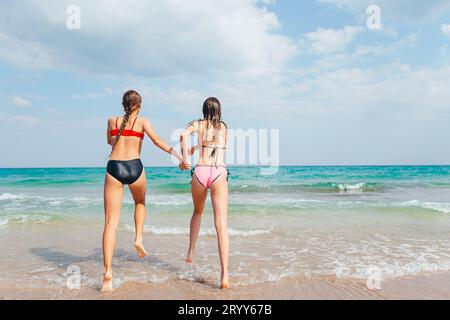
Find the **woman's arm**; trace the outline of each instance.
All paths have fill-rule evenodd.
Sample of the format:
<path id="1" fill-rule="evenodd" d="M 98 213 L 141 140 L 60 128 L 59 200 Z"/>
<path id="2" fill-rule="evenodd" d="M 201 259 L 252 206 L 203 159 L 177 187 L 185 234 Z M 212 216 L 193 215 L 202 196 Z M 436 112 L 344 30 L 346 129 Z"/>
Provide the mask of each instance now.
<path id="1" fill-rule="evenodd" d="M 143 117 L 143 122 L 142 124 L 144 132 L 147 134 L 154 144 L 155 145 L 162 150 L 172 155 L 177 158 L 181 163 L 182 159 L 182 158 L 180 154 L 174 149 L 166 143 L 163 139 L 159 137 L 153 129 L 148 119 L 144 118 Z"/>
<path id="2" fill-rule="evenodd" d="M 111 131 L 111 124 L 112 118 L 110 118 L 108 119 L 107 128 L 107 134 L 106 132 L 107 139 L 107 143 L 110 145 L 112 145 L 112 137 L 110 133 Z"/>
<path id="3" fill-rule="evenodd" d="M 195 132 L 195 127 L 194 125 L 190 125 L 181 133 L 180 138 L 180 140 L 181 150 L 183 158 L 183 163 L 190 163 L 190 159 L 189 156 L 195 151 L 195 147 L 190 148 L 188 144 L 188 140 L 189 136 Z"/>
<path id="4" fill-rule="evenodd" d="M 189 152 L 188 151 L 189 156 L 192 156 L 195 152 L 196 151 L 200 149 L 200 146 L 198 145 L 194 146 L 193 146 L 188 150 Z"/>
<path id="5" fill-rule="evenodd" d="M 225 125 L 225 146 L 229 145 L 228 144 L 228 129 Z"/>

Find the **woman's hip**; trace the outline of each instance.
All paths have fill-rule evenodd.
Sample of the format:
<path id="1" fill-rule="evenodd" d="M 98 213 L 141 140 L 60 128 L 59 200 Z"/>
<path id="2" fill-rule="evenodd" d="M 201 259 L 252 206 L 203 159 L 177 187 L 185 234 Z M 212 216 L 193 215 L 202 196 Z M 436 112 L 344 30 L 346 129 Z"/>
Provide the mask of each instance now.
<path id="1" fill-rule="evenodd" d="M 141 175 L 144 168 L 142 163 L 140 159 L 135 159 L 131 160 L 111 160 L 107 163 L 106 171 L 120 182 L 123 184 L 131 184 L 137 180 Z"/>

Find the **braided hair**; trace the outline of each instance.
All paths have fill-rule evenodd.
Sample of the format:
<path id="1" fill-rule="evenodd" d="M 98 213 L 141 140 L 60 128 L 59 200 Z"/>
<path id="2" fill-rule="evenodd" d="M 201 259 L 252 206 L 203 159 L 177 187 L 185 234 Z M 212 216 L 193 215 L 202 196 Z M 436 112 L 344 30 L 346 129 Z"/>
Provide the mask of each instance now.
<path id="1" fill-rule="evenodd" d="M 123 96 L 122 103 L 125 113 L 118 133 L 115 139 L 112 150 L 110 156 L 111 158 L 112 153 L 124 130 L 129 120 L 131 114 L 137 109 L 141 108 L 142 101 L 142 97 L 138 92 L 133 90 L 126 91 Z"/>

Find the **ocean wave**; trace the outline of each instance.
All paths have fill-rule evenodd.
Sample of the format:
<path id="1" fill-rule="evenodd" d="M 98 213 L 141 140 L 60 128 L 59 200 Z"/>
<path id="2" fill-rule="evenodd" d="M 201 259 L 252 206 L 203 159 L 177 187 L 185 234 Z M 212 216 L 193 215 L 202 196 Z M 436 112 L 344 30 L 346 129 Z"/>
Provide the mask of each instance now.
<path id="1" fill-rule="evenodd" d="M 290 184 L 270 183 L 264 182 L 266 183 L 252 184 L 230 185 L 230 189 L 231 193 L 264 193 L 268 192 L 285 193 L 311 192 L 316 193 L 354 193 L 377 192 L 385 190 L 388 187 L 383 183 L 365 182 L 349 183 L 327 182 L 305 183 L 294 183 Z"/>
<path id="2" fill-rule="evenodd" d="M 30 206 L 36 205 L 42 207 L 46 206 L 53 207 L 59 207 L 63 208 L 74 207 L 76 208 L 83 207 L 90 205 L 103 205 L 103 198 L 99 197 L 82 197 L 78 196 L 74 197 L 61 197 L 37 195 L 3 193 L 4 194 L 0 194 L 0 201 L 11 202 L 16 202 L 18 207 L 22 207 L 26 204 Z M 192 204 L 192 199 L 190 194 L 151 194 L 147 196 L 147 203 L 151 205 L 162 206 L 171 206 Z M 123 202 L 128 205 L 134 205 L 134 202 L 132 198 L 127 196 Z"/>
<path id="3" fill-rule="evenodd" d="M 47 215 L 37 214 L 17 214 L 13 215 L 0 215 L 0 226 L 2 226 L 10 224 L 18 224 L 37 223 L 41 223 L 49 221 L 52 217 Z"/>
<path id="4" fill-rule="evenodd" d="M 0 195 L 0 201 L 5 200 L 30 200 L 53 201 L 63 201 L 82 202 L 101 201 L 104 200 L 100 198 L 96 198 L 76 197 L 62 197 L 46 196 L 36 195 L 18 194 L 4 193 Z"/>
<path id="5" fill-rule="evenodd" d="M 4 193 L 0 195 L 0 201 L 3 200 L 8 200 L 23 199 L 30 198 L 30 197 L 25 195 L 19 194 L 18 195 L 16 194 Z"/>
<path id="6" fill-rule="evenodd" d="M 151 195 L 153 194 L 149 195 L 147 200 L 149 204 L 158 206 L 177 205 L 184 205 L 191 204 L 192 202 L 192 198 L 190 194 L 186 194 L 182 195 L 180 194 L 156 195 Z"/>
<path id="7" fill-rule="evenodd" d="M 17 194 L 4 193 L 0 195 L 0 211 L 5 212 L 21 212 L 25 211 L 32 212 L 63 211 L 75 209 L 84 209 L 93 206 L 100 206 L 104 203 L 102 198 L 91 198 L 78 196 L 72 197 L 62 197 L 43 195 Z"/>
<path id="8" fill-rule="evenodd" d="M 249 208 L 250 205 L 257 208 L 266 207 L 280 207 L 293 209 L 294 208 L 310 208 L 318 206 L 323 206 L 330 202 L 316 199 L 295 198 L 296 195 L 265 194 L 260 196 L 258 195 L 252 195 L 252 196 L 241 194 L 236 194 L 229 197 L 229 205 L 242 206 Z"/>
<path id="9" fill-rule="evenodd" d="M 250 194 L 240 193 L 231 194 L 229 198 L 229 204 L 244 211 L 249 210 L 258 210 L 262 208 L 272 209 L 275 207 L 289 210 L 294 209 L 328 209 L 332 208 L 355 209 L 376 209 L 390 211 L 406 212 L 409 208 L 417 212 L 422 212 L 432 211 L 444 213 L 450 213 L 450 203 L 413 200 L 393 201 L 372 197 L 365 199 L 360 197 L 353 199 L 349 197 L 329 197 L 306 195 L 294 193 L 273 193 Z M 19 214 L 26 212 L 39 214 L 63 212 L 78 210 L 102 210 L 103 198 L 79 195 L 72 197 L 63 197 L 25 194 L 21 193 L 0 193 L 0 212 L 7 214 Z M 161 207 L 163 211 L 167 209 L 184 213 L 191 212 L 186 208 L 192 206 L 191 194 L 149 194 L 147 198 L 147 205 Z M 365 188 L 361 185 L 356 184 L 349 186 L 339 186 L 346 193 L 353 192 L 357 194 Z M 129 194 L 123 199 L 127 211 L 134 206 L 134 202 Z"/>
<path id="10" fill-rule="evenodd" d="M 47 177 L 44 178 L 31 178 L 11 181 L 8 183 L 12 186 L 50 186 L 54 185 L 58 187 L 66 187 L 64 186 L 71 187 L 77 185 L 96 184 L 100 184 L 104 182 L 101 178 L 95 179 L 82 178 L 66 179 Z"/>
<path id="11" fill-rule="evenodd" d="M 144 228 L 144 232 L 153 234 L 158 235 L 189 235 L 190 231 L 189 228 L 179 227 L 160 227 L 145 225 Z M 262 229 L 248 230 L 238 230 L 230 228 L 229 227 L 228 232 L 230 236 L 237 236 L 244 237 L 260 235 L 265 234 L 270 234 L 273 230 L 273 228 Z M 215 228 L 202 228 L 200 231 L 200 235 L 206 235 L 213 236 L 217 234 Z M 125 226 L 127 230 L 135 232 L 134 226 L 126 224 Z"/>
<path id="12" fill-rule="evenodd" d="M 75 208 L 85 208 L 89 206 L 99 206 L 103 205 L 103 198 L 99 197 L 94 198 L 82 197 L 62 197 L 35 195 L 4 193 L 0 195 L 0 203 L 4 209 L 16 211 L 18 210 L 49 209 L 55 210 L 60 209 L 65 210 Z M 230 199 L 230 205 L 252 205 L 256 206 L 265 205 L 271 205 L 293 207 L 311 206 L 322 203 L 322 200 L 297 198 L 296 194 L 285 195 L 275 193 L 269 196 L 266 194 L 260 196 L 256 194 L 251 196 L 243 194 L 234 194 Z M 190 194 L 148 194 L 146 201 L 148 205 L 165 207 L 166 206 L 181 206 L 192 205 L 192 198 Z M 127 195 L 123 201 L 124 205 L 131 206 L 135 205 L 133 199 Z"/>
<path id="13" fill-rule="evenodd" d="M 412 207 L 419 207 L 425 209 L 436 211 L 444 213 L 450 213 L 450 203 L 430 202 L 424 202 L 416 200 L 410 200 L 412 201 L 408 201 L 402 202 L 400 204 L 401 206 Z"/>
<path id="14" fill-rule="evenodd" d="M 408 201 L 398 202 L 370 201 L 335 201 L 323 202 L 322 206 L 329 208 L 330 207 L 336 207 L 348 209 L 378 209 L 384 212 L 407 213 L 413 211 L 417 213 L 423 212 L 425 213 L 431 211 L 439 212 L 444 213 L 450 213 L 450 203 L 429 202 L 423 201 L 413 200 Z M 321 206 L 318 203 L 317 206 Z"/>
<path id="15" fill-rule="evenodd" d="M 384 189 L 385 185 L 381 183 L 366 183 L 362 182 L 356 183 L 346 183 L 324 182 L 317 183 L 309 184 L 303 186 L 309 191 L 328 193 L 356 193 L 371 192 L 380 191 Z"/>
<path id="16" fill-rule="evenodd" d="M 409 261 L 402 261 L 389 256 L 379 257 L 372 262 L 366 261 L 360 257 L 354 257 L 346 260 L 340 259 L 332 262 L 336 267 L 328 272 L 324 270 L 316 270 L 312 273 L 334 275 L 339 278 L 348 278 L 367 279 L 371 276 L 378 275 L 380 281 L 401 277 L 417 275 L 427 272 L 431 272 L 446 271 L 450 270 L 450 262 L 448 257 L 436 256 L 416 253 L 409 252 L 405 254 Z"/>

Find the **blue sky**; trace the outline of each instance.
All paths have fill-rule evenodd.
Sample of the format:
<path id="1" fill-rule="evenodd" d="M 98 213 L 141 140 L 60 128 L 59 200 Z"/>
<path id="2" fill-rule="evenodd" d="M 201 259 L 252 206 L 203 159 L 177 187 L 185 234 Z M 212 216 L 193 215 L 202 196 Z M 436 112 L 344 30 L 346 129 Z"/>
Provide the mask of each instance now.
<path id="1" fill-rule="evenodd" d="M 121 94 L 130 87 L 142 92 L 144 102 L 142 114 L 150 119 L 158 133 L 169 142 L 172 131 L 201 116 L 201 104 L 207 96 L 216 96 L 222 100 L 225 119 L 231 128 L 280 129 L 280 160 L 282 164 L 315 165 L 340 164 L 450 164 L 450 85 L 450 1 L 411 1 L 319 0 L 315 1 L 261 0 L 194 1 L 176 0 L 155 1 L 83 0 L 29 0 L 17 1 L 7 0 L 0 3 L 0 140 L 2 147 L 0 167 L 93 166 L 103 166 L 109 153 L 105 140 L 106 118 L 121 113 Z M 144 165 L 170 165 L 170 158 L 146 141 L 143 151 Z M 381 9 L 382 30 L 368 30 L 366 8 L 373 3 Z M 81 8 L 81 30 L 67 30 L 67 6 L 75 4 Z"/>

